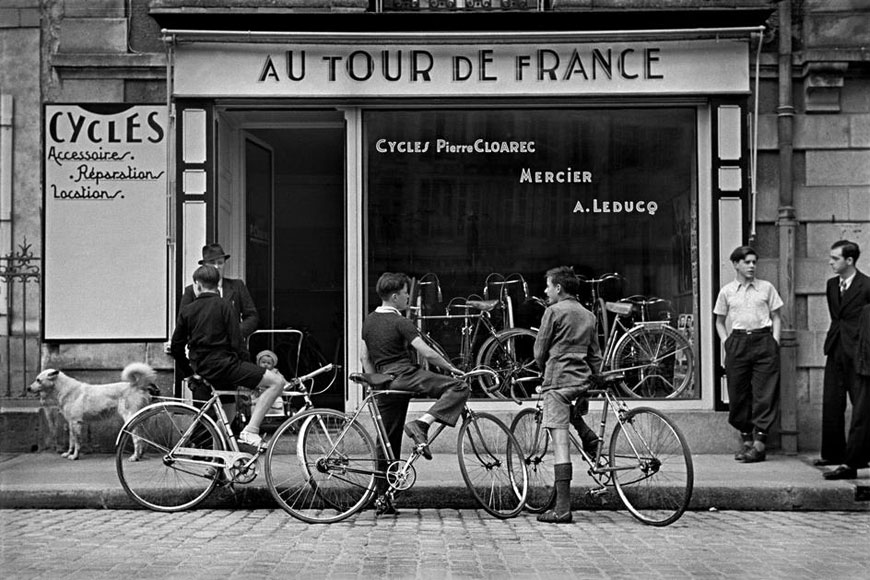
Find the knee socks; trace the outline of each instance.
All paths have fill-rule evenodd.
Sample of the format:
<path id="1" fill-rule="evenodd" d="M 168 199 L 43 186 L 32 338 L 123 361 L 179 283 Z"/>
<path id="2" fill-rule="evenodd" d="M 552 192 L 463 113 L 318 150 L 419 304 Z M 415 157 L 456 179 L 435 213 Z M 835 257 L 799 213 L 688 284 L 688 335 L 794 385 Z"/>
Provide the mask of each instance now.
<path id="1" fill-rule="evenodd" d="M 554 464 L 556 496 L 556 504 L 554 509 L 556 514 L 560 515 L 571 511 L 571 503 L 570 486 L 573 470 L 572 462 Z"/>

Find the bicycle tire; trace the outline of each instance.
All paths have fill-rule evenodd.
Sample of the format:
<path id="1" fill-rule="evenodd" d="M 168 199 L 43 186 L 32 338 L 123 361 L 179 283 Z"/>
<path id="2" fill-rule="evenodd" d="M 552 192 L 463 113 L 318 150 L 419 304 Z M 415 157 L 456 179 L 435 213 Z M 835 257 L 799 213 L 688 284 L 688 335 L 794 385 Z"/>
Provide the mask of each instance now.
<path id="1" fill-rule="evenodd" d="M 621 337 L 615 348 L 611 370 L 623 372 L 625 376 L 621 383 L 621 388 L 627 396 L 637 398 L 676 398 L 687 390 L 692 382 L 694 374 L 694 358 L 691 345 L 684 335 L 671 327 L 664 325 L 639 325 L 633 327 Z"/>
<path id="2" fill-rule="evenodd" d="M 178 403 L 158 403 L 142 410 L 123 426 L 117 440 L 116 453 L 116 470 L 122 487 L 137 504 L 152 510 L 162 512 L 174 512 L 189 509 L 200 503 L 212 492 L 221 474 L 220 461 L 212 457 L 213 466 L 190 462 L 178 457 L 169 458 L 168 454 L 175 446 L 196 418 L 197 412 L 194 408 Z M 203 449 L 223 451 L 225 447 L 224 441 L 212 419 L 204 415 L 199 420 L 199 426 L 190 438 L 196 440 L 190 445 Z"/>
<path id="3" fill-rule="evenodd" d="M 375 489 L 377 462 L 376 449 L 371 437 L 362 425 L 352 421 L 344 413 L 327 409 L 312 409 L 298 414 L 281 425 L 270 440 L 265 459 L 265 476 L 270 492 L 281 508 L 295 518 L 308 523 L 334 523 L 348 518 L 368 505 Z"/>
<path id="4" fill-rule="evenodd" d="M 457 439 L 457 452 L 461 474 L 467 486 L 475 499 L 484 510 L 495 517 L 502 519 L 514 517 L 522 511 L 526 501 L 528 478 L 521 447 L 506 425 L 494 416 L 486 413 L 474 413 L 467 416 L 460 428 Z"/>
<path id="5" fill-rule="evenodd" d="M 622 502 L 634 517 L 645 524 L 656 526 L 666 526 L 678 520 L 690 504 L 693 488 L 693 463 L 687 442 L 678 427 L 663 413 L 655 409 L 644 407 L 639 407 L 628 412 L 623 420 L 617 423 L 611 437 L 609 455 L 613 483 Z"/>
<path id="6" fill-rule="evenodd" d="M 541 383 L 541 377 L 534 358 L 534 345 L 537 333 L 529 329 L 521 328 L 514 328 L 498 332 L 495 337 L 491 337 L 480 347 L 475 365 L 490 367 L 499 377 L 499 383 L 495 385 L 490 377 L 482 376 L 476 380 L 485 394 L 496 399 L 508 399 L 514 396 L 519 399 L 528 399 L 532 397 Z"/>
<path id="7" fill-rule="evenodd" d="M 533 513 L 541 513 L 552 507 L 556 498 L 553 452 L 549 433 L 542 425 L 541 418 L 542 410 L 537 408 L 526 408 L 517 413 L 511 423 L 510 430 L 517 440 L 523 451 L 524 462 L 528 472 L 528 488 L 525 509 Z"/>

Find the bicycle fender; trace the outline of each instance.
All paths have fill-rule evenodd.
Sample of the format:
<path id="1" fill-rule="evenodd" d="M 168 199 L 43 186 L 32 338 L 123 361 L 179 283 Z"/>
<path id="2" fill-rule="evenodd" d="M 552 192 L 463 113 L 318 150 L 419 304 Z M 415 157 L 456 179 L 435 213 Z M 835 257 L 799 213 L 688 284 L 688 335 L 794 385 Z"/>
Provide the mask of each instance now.
<path id="1" fill-rule="evenodd" d="M 174 402 L 170 403 L 164 402 L 157 402 L 146 406 L 138 411 L 123 424 L 116 437 L 115 446 L 119 445 L 121 436 L 125 433 L 127 425 L 144 413 L 156 407 L 161 407 L 169 405 L 184 407 L 189 409 L 198 414 L 199 410 L 192 406 L 181 402 Z M 206 415 L 204 418 L 211 420 L 211 418 Z"/>

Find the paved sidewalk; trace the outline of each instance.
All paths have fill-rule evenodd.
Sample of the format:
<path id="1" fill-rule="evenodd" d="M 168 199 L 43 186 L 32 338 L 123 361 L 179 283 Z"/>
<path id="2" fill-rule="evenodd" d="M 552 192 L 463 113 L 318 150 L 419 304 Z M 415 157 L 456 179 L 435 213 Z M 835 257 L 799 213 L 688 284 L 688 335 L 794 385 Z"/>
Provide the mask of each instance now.
<path id="1" fill-rule="evenodd" d="M 729 455 L 694 455 L 695 483 L 690 510 L 803 510 L 870 511 L 870 469 L 859 470 L 857 480 L 825 481 L 822 477 L 823 469 L 812 466 L 810 456 L 788 456 L 772 454 L 764 463 L 746 465 L 737 462 Z M 0 508 L 95 508 L 126 509 L 137 507 L 127 496 L 117 478 L 114 455 L 83 455 L 78 461 L 70 461 L 52 453 L 0 454 Z M 464 484 L 454 455 L 443 453 L 431 460 L 417 462 L 417 481 L 413 488 L 398 497 L 397 503 L 402 506 L 424 509 L 433 508 L 473 509 L 477 507 Z M 266 486 L 264 477 L 261 473 L 250 485 L 236 485 L 234 493 L 226 489 L 218 489 L 202 507 L 251 508 L 276 508 Z M 582 491 L 592 482 L 576 463 L 573 486 L 575 508 L 580 509 L 622 509 L 616 493 L 600 498 L 588 498 Z"/>

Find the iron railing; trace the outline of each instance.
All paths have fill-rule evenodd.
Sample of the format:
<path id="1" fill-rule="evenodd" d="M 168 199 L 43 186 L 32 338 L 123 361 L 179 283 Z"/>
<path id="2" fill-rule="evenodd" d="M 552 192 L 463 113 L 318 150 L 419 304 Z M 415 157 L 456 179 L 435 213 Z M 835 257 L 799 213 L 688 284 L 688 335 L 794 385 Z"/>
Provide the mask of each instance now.
<path id="1" fill-rule="evenodd" d="M 40 258 L 32 253 L 32 247 L 25 238 L 17 250 L 0 257 L 0 275 L 5 293 L 5 316 L 6 320 L 5 339 L 5 354 L 1 371 L 5 381 L 5 387 L 0 388 L 0 394 L 7 397 L 27 396 L 28 342 L 33 339 L 32 333 L 38 338 L 38 332 L 34 333 L 28 328 L 28 285 L 35 283 L 39 288 L 40 274 Z M 20 392 L 13 393 L 13 377 L 20 368 L 21 379 L 20 383 L 21 387 Z M 20 304 L 16 301 L 16 297 L 20 298 Z M 20 285 L 20 292 L 15 291 Z M 21 324 L 13 324 L 18 320 Z M 20 365 L 15 363 L 20 360 Z"/>

